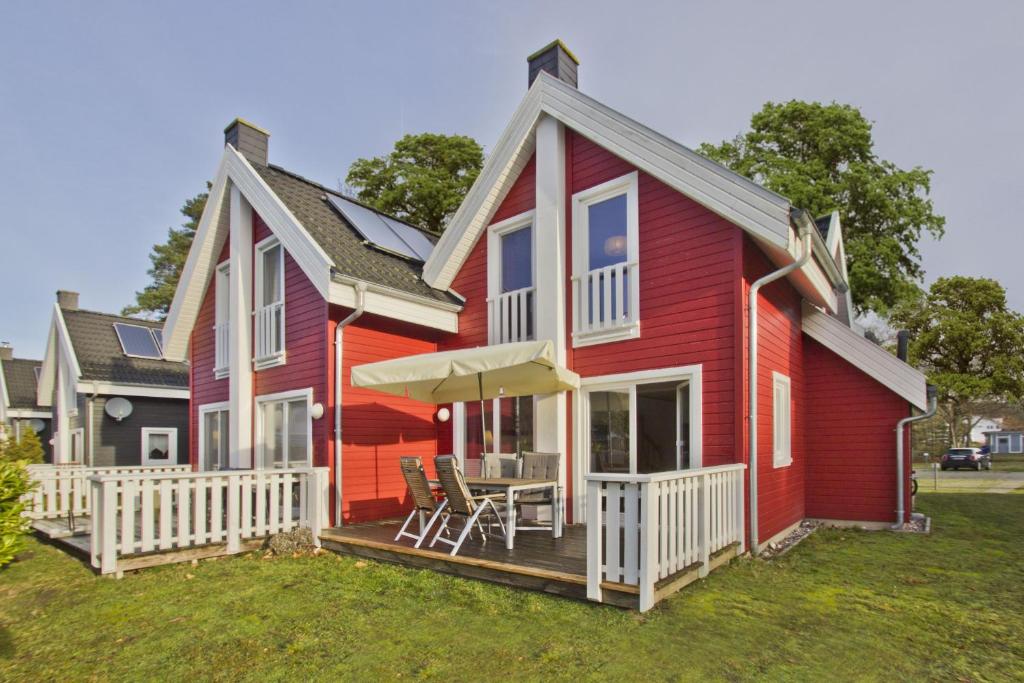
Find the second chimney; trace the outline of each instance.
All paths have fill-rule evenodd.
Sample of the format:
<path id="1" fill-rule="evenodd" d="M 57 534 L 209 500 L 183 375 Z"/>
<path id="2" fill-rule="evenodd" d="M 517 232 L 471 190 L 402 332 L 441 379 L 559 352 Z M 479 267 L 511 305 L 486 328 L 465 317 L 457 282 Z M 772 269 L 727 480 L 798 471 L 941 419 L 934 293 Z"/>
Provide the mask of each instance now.
<path id="1" fill-rule="evenodd" d="M 897 357 L 904 362 L 908 362 L 909 358 L 909 350 L 910 332 L 906 330 L 900 330 L 897 334 Z"/>
<path id="2" fill-rule="evenodd" d="M 65 290 L 57 290 L 57 302 L 60 308 L 66 310 L 77 310 L 79 305 L 79 293 L 77 292 Z"/>
<path id="3" fill-rule="evenodd" d="M 241 118 L 237 118 L 224 129 L 225 145 L 231 145 L 252 163 L 264 166 L 268 165 L 268 150 L 269 132 Z"/>
<path id="4" fill-rule="evenodd" d="M 13 360 L 13 349 L 9 343 L 5 341 L 6 342 L 0 342 L 0 361 L 9 361 Z"/>
<path id="5" fill-rule="evenodd" d="M 537 51 L 528 57 L 528 87 L 531 86 L 541 71 L 545 71 L 574 88 L 578 87 L 578 69 L 579 61 L 560 39 L 556 40 Z"/>

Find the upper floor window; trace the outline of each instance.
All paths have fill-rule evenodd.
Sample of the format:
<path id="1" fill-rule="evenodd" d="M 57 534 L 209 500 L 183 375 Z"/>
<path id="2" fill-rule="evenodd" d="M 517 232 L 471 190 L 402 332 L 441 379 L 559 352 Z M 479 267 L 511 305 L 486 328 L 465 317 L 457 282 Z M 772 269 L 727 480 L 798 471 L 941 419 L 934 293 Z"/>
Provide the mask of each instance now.
<path id="1" fill-rule="evenodd" d="M 257 245 L 255 295 L 255 366 L 259 369 L 284 363 L 285 341 L 284 308 L 284 249 L 275 238 L 269 238 Z"/>
<path id="2" fill-rule="evenodd" d="M 634 172 L 576 194 L 573 198 L 573 341 L 576 346 L 620 340 L 639 336 L 639 255 L 638 174 Z"/>
<path id="3" fill-rule="evenodd" d="M 777 468 L 787 466 L 792 463 L 791 443 L 791 387 L 790 378 L 777 372 L 773 372 L 773 466 Z"/>
<path id="4" fill-rule="evenodd" d="M 217 267 L 215 281 L 215 362 L 214 373 L 217 378 L 226 377 L 229 371 L 230 359 L 229 351 L 230 345 L 230 324 L 229 320 L 230 302 L 230 272 L 228 262 Z"/>
<path id="5" fill-rule="evenodd" d="M 535 292 L 534 280 L 533 215 L 532 211 L 491 226 L 489 230 L 488 247 L 489 294 L 488 298 L 489 314 L 489 343 L 504 343 L 534 339 Z"/>

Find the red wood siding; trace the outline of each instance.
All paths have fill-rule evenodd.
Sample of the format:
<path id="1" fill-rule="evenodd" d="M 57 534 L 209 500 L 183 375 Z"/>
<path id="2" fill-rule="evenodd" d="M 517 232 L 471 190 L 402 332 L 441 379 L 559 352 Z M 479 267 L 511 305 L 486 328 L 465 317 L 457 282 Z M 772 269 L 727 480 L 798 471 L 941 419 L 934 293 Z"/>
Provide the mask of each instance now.
<path id="1" fill-rule="evenodd" d="M 804 341 L 807 375 L 808 422 L 810 429 L 807 438 L 810 457 L 807 464 L 807 516 L 826 519 L 889 522 L 895 521 L 896 493 L 896 449 L 894 428 L 897 422 L 910 414 L 906 401 L 817 342 L 808 338 Z M 910 501 L 909 487 L 910 455 L 906 448 L 904 463 L 907 519 L 909 519 Z"/>
<path id="2" fill-rule="evenodd" d="M 215 379 L 213 371 L 215 364 L 215 334 L 213 328 L 215 323 L 216 279 L 215 274 L 210 280 L 191 335 L 190 354 L 190 382 L 191 396 L 189 406 L 190 424 L 188 450 L 190 463 L 194 467 L 198 467 L 198 441 L 199 437 L 198 418 L 199 408 L 205 404 L 229 401 L 229 386 L 228 379 Z M 228 259 L 229 249 L 229 240 L 225 240 L 218 264 Z"/>
<path id="3" fill-rule="evenodd" d="M 343 517 L 346 523 L 381 519 L 407 513 L 411 503 L 399 466 L 399 457 L 413 455 L 422 457 L 429 474 L 433 474 L 433 456 L 437 454 L 440 428 L 435 418 L 436 409 L 434 405 L 351 386 L 351 368 L 356 365 L 438 350 L 435 335 L 428 330 L 371 315 L 364 315 L 346 328 L 344 334 L 342 417 Z M 333 343 L 333 327 L 351 311 L 332 306 L 331 342 Z"/>
<path id="4" fill-rule="evenodd" d="M 313 403 L 329 404 L 328 390 L 327 357 L 329 346 L 324 343 L 324 335 L 328 325 L 328 307 L 326 302 L 287 251 L 284 258 L 285 312 L 285 344 L 286 364 L 254 372 L 253 377 L 254 397 L 286 391 L 313 388 Z M 313 465 L 325 467 L 328 463 L 327 445 L 329 427 L 327 419 L 313 420 Z M 254 213 L 254 244 L 273 234 L 259 216 Z"/>
<path id="5" fill-rule="evenodd" d="M 801 325 L 801 297 L 787 280 L 779 280 L 761 289 L 758 307 L 758 505 L 759 542 L 763 542 L 805 517 L 805 470 L 807 458 L 806 439 L 806 413 L 807 397 Z M 773 424 L 774 406 L 773 371 L 791 378 L 791 443 L 792 465 L 776 468 L 773 463 Z M 775 269 L 749 239 L 744 238 L 744 300 L 751 284 L 760 277 Z M 745 384 L 743 399 L 744 405 L 749 391 Z M 744 340 L 749 327 L 744 325 Z"/>
<path id="6" fill-rule="evenodd" d="M 736 390 L 736 285 L 742 241 L 740 229 L 644 172 L 639 174 L 640 301 L 641 336 L 637 339 L 574 349 L 571 353 L 571 367 L 583 377 L 696 364 L 703 366 L 703 464 L 709 466 L 742 461 L 742 447 L 737 438 L 735 412 Z M 636 170 L 631 165 L 579 135 L 568 133 L 567 152 L 568 194 L 573 194 Z M 566 211 L 571 238 L 571 206 Z M 567 274 L 572 271 L 570 260 L 566 264 Z M 571 244 L 566 257 L 571 259 Z"/>

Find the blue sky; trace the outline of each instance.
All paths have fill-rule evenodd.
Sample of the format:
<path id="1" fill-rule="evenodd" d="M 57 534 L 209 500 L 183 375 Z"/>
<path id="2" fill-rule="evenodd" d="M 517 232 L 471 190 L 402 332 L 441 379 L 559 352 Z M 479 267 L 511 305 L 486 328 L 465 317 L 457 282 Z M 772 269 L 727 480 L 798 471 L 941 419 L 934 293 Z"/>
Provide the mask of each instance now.
<path id="1" fill-rule="evenodd" d="M 948 221 L 946 239 L 921 244 L 928 277 L 956 273 L 997 277 L 1008 289 L 1012 306 L 1024 311 L 1021 222 L 1024 101 L 1024 2 L 862 2 L 579 3 L 390 2 L 356 3 L 289 2 L 61 3 L 6 3 L 0 23 L 0 340 L 11 341 L 17 356 L 41 357 L 55 289 L 80 290 L 83 308 L 117 312 L 147 283 L 148 252 L 181 218 L 177 209 L 212 177 L 221 152 L 223 126 L 239 115 L 271 130 L 270 161 L 332 186 L 340 182 L 354 158 L 385 153 L 403 132 L 467 133 L 489 148 L 526 90 L 526 55 L 560 36 L 581 59 L 580 89 L 688 146 L 735 136 L 765 101 L 796 98 L 856 104 L 874 123 L 878 153 L 900 165 L 934 169 L 933 199 Z"/>

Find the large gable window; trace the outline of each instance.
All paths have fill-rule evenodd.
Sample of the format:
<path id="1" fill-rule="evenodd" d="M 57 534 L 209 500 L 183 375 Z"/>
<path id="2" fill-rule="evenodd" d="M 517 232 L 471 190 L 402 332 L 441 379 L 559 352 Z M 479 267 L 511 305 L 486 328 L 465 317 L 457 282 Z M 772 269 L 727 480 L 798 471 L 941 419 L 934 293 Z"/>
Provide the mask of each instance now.
<path id="1" fill-rule="evenodd" d="M 639 336 L 639 298 L 638 175 L 634 172 L 576 194 L 573 198 L 573 343 L 578 346 L 621 340 Z"/>
<path id="2" fill-rule="evenodd" d="M 489 339 L 491 344 L 523 341 L 533 339 L 535 322 L 534 247 L 533 212 L 531 211 L 490 226 L 488 241 L 488 272 Z"/>
<path id="3" fill-rule="evenodd" d="M 285 345 L 284 291 L 284 250 L 276 238 L 269 238 L 257 244 L 255 296 L 256 301 L 255 318 L 255 368 L 260 369 L 284 363 Z"/>

